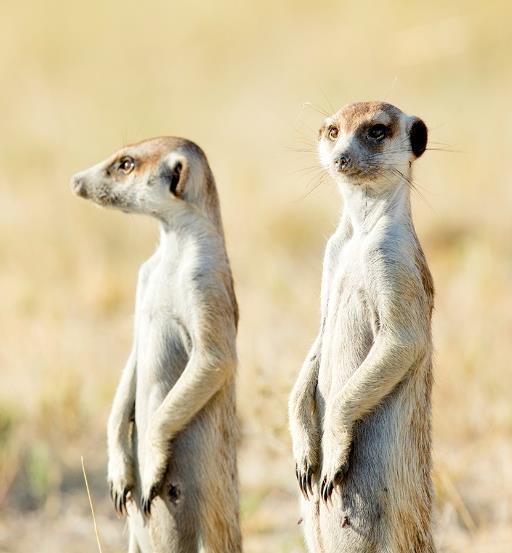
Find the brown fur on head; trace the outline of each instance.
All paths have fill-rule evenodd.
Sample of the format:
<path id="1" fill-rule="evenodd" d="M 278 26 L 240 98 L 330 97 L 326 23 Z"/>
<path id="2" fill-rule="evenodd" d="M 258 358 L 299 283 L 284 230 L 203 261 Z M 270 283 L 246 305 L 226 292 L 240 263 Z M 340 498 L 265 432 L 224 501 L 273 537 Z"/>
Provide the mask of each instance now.
<path id="1" fill-rule="evenodd" d="M 407 115 L 393 105 L 382 102 L 374 101 L 370 102 L 359 102 L 345 106 L 324 122 L 319 132 L 319 151 L 321 162 L 337 179 L 354 184 L 368 184 L 372 181 L 381 181 L 374 186 L 386 187 L 385 182 L 389 181 L 394 171 L 405 172 L 413 160 L 421 156 L 426 148 L 428 132 L 427 128 L 421 119 Z"/>
<path id="2" fill-rule="evenodd" d="M 103 206 L 117 208 L 127 212 L 145 213 L 166 221 L 179 208 L 194 206 L 217 222 L 218 216 L 218 202 L 215 184 L 206 156 L 196 144 L 186 139 L 174 137 L 162 137 L 147 140 L 124 147 L 105 160 L 73 176 L 72 181 L 72 189 L 78 195 Z"/>

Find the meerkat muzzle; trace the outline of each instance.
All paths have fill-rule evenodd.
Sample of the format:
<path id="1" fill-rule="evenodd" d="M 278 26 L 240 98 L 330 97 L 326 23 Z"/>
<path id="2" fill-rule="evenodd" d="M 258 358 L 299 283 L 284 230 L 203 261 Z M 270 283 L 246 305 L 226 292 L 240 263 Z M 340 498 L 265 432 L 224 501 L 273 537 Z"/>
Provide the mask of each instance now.
<path id="1" fill-rule="evenodd" d="M 82 176 L 78 175 L 74 175 L 71 180 L 71 186 L 73 193 L 81 197 L 86 198 L 88 197 L 87 190 L 85 180 Z"/>
<path id="2" fill-rule="evenodd" d="M 352 157 L 348 154 L 342 154 L 338 156 L 334 162 L 335 167 L 338 172 L 346 172 L 352 168 Z"/>

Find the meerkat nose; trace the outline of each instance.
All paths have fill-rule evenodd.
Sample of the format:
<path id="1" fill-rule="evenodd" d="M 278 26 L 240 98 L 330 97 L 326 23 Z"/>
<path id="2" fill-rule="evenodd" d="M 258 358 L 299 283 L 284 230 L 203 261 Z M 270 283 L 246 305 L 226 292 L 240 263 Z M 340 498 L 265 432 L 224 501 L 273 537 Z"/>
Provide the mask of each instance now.
<path id="1" fill-rule="evenodd" d="M 85 183 L 85 179 L 81 176 L 77 174 L 72 177 L 71 182 L 71 187 L 74 193 L 79 196 L 83 197 L 87 197 L 87 192 Z"/>
<path id="2" fill-rule="evenodd" d="M 338 172 L 343 172 L 349 169 L 352 165 L 352 159 L 350 155 L 346 154 L 340 154 L 336 159 L 334 163 L 335 167 Z"/>

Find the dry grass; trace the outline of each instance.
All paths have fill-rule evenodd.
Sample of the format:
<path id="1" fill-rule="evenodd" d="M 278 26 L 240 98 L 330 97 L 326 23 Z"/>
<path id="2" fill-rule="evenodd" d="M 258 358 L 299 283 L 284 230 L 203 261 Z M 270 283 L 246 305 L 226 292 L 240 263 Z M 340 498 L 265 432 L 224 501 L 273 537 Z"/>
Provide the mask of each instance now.
<path id="1" fill-rule="evenodd" d="M 187 3 L 119 1 L 78 3 L 34 0 L 2 5 L 0 116 L 3 125 L 0 153 L 0 287 L 3 301 L 0 312 L 2 385 L 0 391 L 0 552 L 40 551 L 93 552 L 96 546 L 81 475 L 80 454 L 85 454 L 104 549 L 110 553 L 122 550 L 125 538 L 106 497 L 104 427 L 117 378 L 130 345 L 131 315 L 137 266 L 152 252 L 158 231 L 152 221 L 97 209 L 70 196 L 68 177 L 128 142 L 160 134 L 178 134 L 195 139 L 207 151 L 219 185 L 227 238 L 241 306 L 239 404 L 244 433 L 240 455 L 243 523 L 246 551 L 303 552 L 286 421 L 286 396 L 318 325 L 318 296 L 323 244 L 338 218 L 339 198 L 331 182 L 320 182 L 313 147 L 322 114 L 303 103 L 311 102 L 320 112 L 356 99 L 385 99 L 424 118 L 431 127 L 431 139 L 461 153 L 429 151 L 417 165 L 416 179 L 421 191 L 413 197 L 416 221 L 437 286 L 435 424 L 436 533 L 441 552 L 507 553 L 512 547 L 512 417 L 510 360 L 512 355 L 512 244 L 512 182 L 508 160 L 512 145 L 510 4 L 503 2 L 405 3 L 315 2 Z"/>

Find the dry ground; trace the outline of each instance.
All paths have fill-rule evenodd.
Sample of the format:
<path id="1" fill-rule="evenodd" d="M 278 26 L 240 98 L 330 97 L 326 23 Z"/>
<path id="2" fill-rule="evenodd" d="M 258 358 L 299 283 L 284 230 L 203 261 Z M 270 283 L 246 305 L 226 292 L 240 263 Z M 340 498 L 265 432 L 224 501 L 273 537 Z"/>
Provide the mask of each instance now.
<path id="1" fill-rule="evenodd" d="M 434 326 L 436 348 L 434 414 L 436 504 L 436 534 L 440 552 L 497 553 L 512 551 L 512 405 L 511 401 L 512 299 L 512 181 L 509 162 L 512 145 L 510 4 L 506 2 L 304 2 L 167 2 L 30 0 L 2 3 L 0 45 L 0 251 L 1 329 L 0 446 L 0 552 L 94 552 L 96 545 L 80 468 L 80 454 L 86 458 L 105 553 L 123 551 L 123 525 L 111 512 L 105 482 L 105 423 L 116 382 L 130 346 L 131 316 L 137 267 L 154 249 L 158 229 L 152 221 L 97 209 L 71 196 L 67 182 L 72 173 L 97 161 L 125 143 L 160 134 L 181 134 L 194 139 L 207 151 L 219 185 L 229 249 L 241 308 L 239 390 L 239 410 L 243 428 L 240 460 L 245 551 L 303 552 L 286 419 L 286 397 L 318 324 L 318 298 L 323 244 L 336 223 L 341 204 L 334 186 L 318 172 L 313 146 L 323 111 L 359 99 L 385 99 L 425 119 L 431 130 L 432 149 L 416 165 L 415 219 L 437 284 L 437 303 Z"/>

